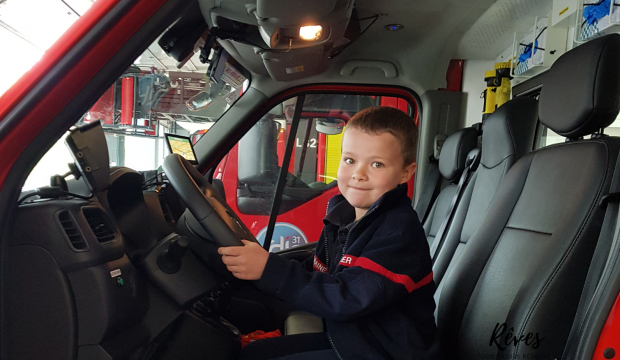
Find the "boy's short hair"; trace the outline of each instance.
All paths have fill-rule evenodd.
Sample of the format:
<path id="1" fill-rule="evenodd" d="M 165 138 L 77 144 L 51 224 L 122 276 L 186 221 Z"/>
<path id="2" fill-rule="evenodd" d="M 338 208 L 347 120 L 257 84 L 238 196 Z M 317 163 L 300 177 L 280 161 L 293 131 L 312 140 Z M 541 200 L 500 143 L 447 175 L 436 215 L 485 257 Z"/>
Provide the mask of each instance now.
<path id="1" fill-rule="evenodd" d="M 347 127 L 356 129 L 371 134 L 380 134 L 386 132 L 390 133 L 398 139 L 401 145 L 404 162 L 405 167 L 416 161 L 416 157 L 418 134 L 418 129 L 411 117 L 399 109 L 385 106 L 376 106 L 362 110 L 354 115 L 347 123 Z"/>

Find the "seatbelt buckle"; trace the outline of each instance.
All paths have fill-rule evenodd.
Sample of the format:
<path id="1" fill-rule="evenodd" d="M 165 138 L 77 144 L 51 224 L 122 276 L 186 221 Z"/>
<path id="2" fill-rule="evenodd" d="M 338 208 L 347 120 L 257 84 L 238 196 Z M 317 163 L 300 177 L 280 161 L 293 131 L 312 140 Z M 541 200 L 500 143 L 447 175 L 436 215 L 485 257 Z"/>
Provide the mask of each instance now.
<path id="1" fill-rule="evenodd" d="M 620 192 L 615 192 L 617 193 L 611 193 L 603 196 L 600 201 L 598 205 L 602 208 L 605 208 L 609 202 L 619 202 L 620 200 Z"/>

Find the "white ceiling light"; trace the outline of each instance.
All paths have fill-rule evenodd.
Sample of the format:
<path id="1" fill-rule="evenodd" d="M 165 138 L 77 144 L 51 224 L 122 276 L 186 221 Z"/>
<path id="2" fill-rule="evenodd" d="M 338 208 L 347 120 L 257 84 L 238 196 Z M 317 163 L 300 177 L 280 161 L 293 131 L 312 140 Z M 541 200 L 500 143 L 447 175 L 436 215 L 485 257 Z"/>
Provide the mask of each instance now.
<path id="1" fill-rule="evenodd" d="M 315 25 L 313 26 L 304 26 L 300 27 L 300 32 L 299 34 L 301 39 L 309 41 L 313 41 L 318 40 L 321 38 L 322 32 L 322 27 L 319 25 Z"/>

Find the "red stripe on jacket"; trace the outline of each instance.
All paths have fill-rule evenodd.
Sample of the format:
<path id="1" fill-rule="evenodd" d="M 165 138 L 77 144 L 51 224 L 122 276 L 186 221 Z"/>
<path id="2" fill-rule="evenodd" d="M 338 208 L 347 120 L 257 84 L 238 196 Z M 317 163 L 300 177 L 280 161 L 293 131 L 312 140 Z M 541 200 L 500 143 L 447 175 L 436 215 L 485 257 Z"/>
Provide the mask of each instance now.
<path id="1" fill-rule="evenodd" d="M 338 264 L 347 267 L 357 266 L 374 272 L 384 276 L 394 282 L 404 285 L 409 293 L 429 283 L 433 280 L 433 273 L 431 272 L 416 284 L 408 275 L 397 274 L 388 270 L 370 259 L 363 257 L 357 257 L 349 255 L 344 255 Z M 319 259 L 315 259 L 315 261 Z"/>
<path id="2" fill-rule="evenodd" d="M 321 272 L 326 273 L 327 273 L 327 267 L 318 259 L 316 255 L 314 255 L 313 266 L 314 269 Z"/>

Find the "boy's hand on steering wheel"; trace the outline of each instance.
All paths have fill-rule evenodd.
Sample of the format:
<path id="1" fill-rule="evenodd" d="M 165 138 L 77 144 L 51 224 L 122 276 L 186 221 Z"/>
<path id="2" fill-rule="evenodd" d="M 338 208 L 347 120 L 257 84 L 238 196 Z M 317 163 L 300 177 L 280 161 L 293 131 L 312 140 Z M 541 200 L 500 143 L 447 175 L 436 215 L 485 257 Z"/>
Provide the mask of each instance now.
<path id="1" fill-rule="evenodd" d="M 218 252 L 222 257 L 222 262 L 226 265 L 228 270 L 236 277 L 243 280 L 258 280 L 262 276 L 269 254 L 259 243 L 253 242 L 246 240 L 242 240 L 245 246 L 219 247 Z"/>

